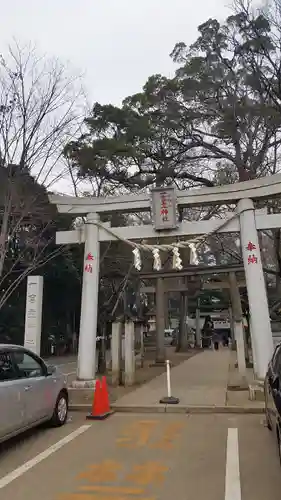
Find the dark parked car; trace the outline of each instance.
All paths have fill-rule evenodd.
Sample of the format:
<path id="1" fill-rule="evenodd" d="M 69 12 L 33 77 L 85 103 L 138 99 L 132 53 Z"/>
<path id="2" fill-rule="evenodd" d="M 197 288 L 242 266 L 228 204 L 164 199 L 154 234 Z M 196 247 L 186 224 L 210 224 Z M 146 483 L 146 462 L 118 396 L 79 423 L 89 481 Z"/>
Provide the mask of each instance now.
<path id="1" fill-rule="evenodd" d="M 281 343 L 276 347 L 268 367 L 268 370 L 265 379 L 264 389 L 265 395 L 265 401 L 266 423 L 268 428 L 274 432 L 277 442 L 280 460 L 281 462 Z"/>

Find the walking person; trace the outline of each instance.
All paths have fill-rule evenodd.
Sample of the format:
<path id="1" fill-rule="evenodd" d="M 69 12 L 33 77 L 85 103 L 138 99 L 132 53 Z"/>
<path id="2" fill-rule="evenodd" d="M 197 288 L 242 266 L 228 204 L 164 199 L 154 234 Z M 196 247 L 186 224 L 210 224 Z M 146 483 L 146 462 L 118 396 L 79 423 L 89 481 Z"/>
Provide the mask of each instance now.
<path id="1" fill-rule="evenodd" d="M 212 338 L 214 325 L 210 315 L 206 316 L 203 328 L 203 333 L 207 346 L 210 347 L 211 345 Z"/>
<path id="2" fill-rule="evenodd" d="M 217 331 L 213 331 L 212 340 L 214 348 L 214 350 L 218 351 L 219 350 L 220 336 L 218 332 Z"/>
<path id="3" fill-rule="evenodd" d="M 228 332 L 224 332 L 223 337 L 223 346 L 225 347 L 229 347 L 229 332 L 227 331 Z"/>

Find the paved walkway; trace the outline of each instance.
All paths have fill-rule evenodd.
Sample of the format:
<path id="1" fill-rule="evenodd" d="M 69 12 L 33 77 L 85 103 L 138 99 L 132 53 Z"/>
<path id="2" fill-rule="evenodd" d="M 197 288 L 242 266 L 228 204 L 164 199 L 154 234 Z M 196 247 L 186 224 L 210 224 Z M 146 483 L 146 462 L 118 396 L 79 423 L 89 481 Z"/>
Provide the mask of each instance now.
<path id="1" fill-rule="evenodd" d="M 186 406 L 226 406 L 226 400 L 229 366 L 231 355 L 231 351 L 227 349 L 222 349 L 218 351 L 208 350 L 204 351 L 175 367 L 171 371 L 171 379 L 172 395 L 180 399 L 180 404 Z M 116 407 L 137 406 L 146 406 L 157 405 L 162 397 L 167 396 L 167 391 L 166 374 L 164 373 L 132 392 L 118 399 L 114 406 Z"/>

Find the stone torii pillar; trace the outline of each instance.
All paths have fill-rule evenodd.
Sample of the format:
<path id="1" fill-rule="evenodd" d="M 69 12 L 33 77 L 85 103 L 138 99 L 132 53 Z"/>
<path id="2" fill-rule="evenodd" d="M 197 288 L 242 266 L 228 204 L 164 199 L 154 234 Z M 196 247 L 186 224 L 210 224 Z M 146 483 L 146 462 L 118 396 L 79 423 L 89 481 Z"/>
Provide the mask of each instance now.
<path id="1" fill-rule="evenodd" d="M 99 280 L 99 250 L 100 246 L 99 241 L 99 226 L 95 223 L 99 221 L 99 215 L 95 213 L 88 213 L 86 217 L 86 223 L 82 229 L 77 231 L 64 231 L 60 233 L 63 238 L 63 244 L 78 244 L 85 243 L 84 251 L 82 293 L 79 340 L 77 374 L 77 379 L 72 384 L 73 387 L 78 388 L 90 387 L 94 386 L 96 369 L 96 344 L 97 326 L 98 304 Z"/>
<path id="2" fill-rule="evenodd" d="M 196 341 L 196 347 L 202 347 L 201 329 L 200 312 L 200 299 L 197 300 L 196 315 L 195 323 L 196 329 L 195 339 Z"/>
<path id="3" fill-rule="evenodd" d="M 158 277 L 156 280 L 156 353 L 155 364 L 161 364 L 165 363 L 165 338 L 164 334 L 165 326 L 165 296 L 164 279 Z"/>
<path id="4" fill-rule="evenodd" d="M 237 359 L 239 372 L 242 377 L 246 377 L 246 351 L 244 330 L 243 319 L 243 314 L 242 310 L 240 294 L 239 289 L 237 282 L 235 273 L 231 272 L 229 274 L 231 305 L 233 315 L 234 325 L 234 338 L 236 342 L 237 355 Z"/>
<path id="5" fill-rule="evenodd" d="M 91 213 L 87 215 L 87 221 L 85 229 L 85 243 L 84 254 L 83 273 L 82 296 L 80 325 L 78 357 L 77 380 L 87 385 L 91 385 L 95 378 L 96 368 L 96 341 L 97 325 L 98 303 L 99 279 L 99 227 L 94 223 L 99 221 L 99 215 Z"/>
<path id="6" fill-rule="evenodd" d="M 266 289 L 261 259 L 254 207 L 253 201 L 249 199 L 243 199 L 238 202 L 237 208 L 240 215 L 240 233 L 242 253 L 244 265 L 252 329 L 252 343 L 256 357 L 256 363 L 257 377 L 263 379 L 266 373 L 269 360 L 273 352 L 273 342 Z"/>

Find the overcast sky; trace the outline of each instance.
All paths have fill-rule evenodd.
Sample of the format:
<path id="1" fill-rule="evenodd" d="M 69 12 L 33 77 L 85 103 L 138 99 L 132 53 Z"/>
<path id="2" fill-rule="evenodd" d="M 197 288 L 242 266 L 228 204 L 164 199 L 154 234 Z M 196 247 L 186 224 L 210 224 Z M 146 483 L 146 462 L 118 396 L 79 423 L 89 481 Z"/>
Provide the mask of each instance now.
<path id="1" fill-rule="evenodd" d="M 2 0 L 1 7 L 0 53 L 5 55 L 5 48 L 15 40 L 22 46 L 30 43 L 36 45 L 38 52 L 51 57 L 57 57 L 73 69 L 74 74 L 83 76 L 84 86 L 90 108 L 94 102 L 120 104 L 125 97 L 140 91 L 150 74 L 161 73 L 167 76 L 172 75 L 175 67 L 169 56 L 175 44 L 180 41 L 190 44 L 197 38 L 197 26 L 211 17 L 223 20 L 231 12 L 225 6 L 231 4 L 231 0 L 49 0 Z M 66 176 L 51 187 L 59 192 L 72 193 L 73 186 L 70 177 Z M 64 168 L 59 162 L 48 177 L 48 183 Z M 88 185 L 83 183 L 81 189 L 88 190 Z"/>
<path id="2" fill-rule="evenodd" d="M 231 1 L 223 0 L 72 0 L 9 0 L 1 2 L 0 53 L 5 51 L 5 47 L 14 37 L 21 43 L 31 42 L 36 44 L 42 52 L 69 62 L 77 73 L 84 75 L 85 86 L 91 103 L 97 101 L 104 103 L 110 102 L 117 104 L 125 97 L 139 91 L 149 75 L 155 73 L 172 74 L 173 64 L 168 55 L 179 40 L 189 44 L 195 40 L 197 26 L 210 17 L 224 18 L 229 12 L 225 7 Z"/>

